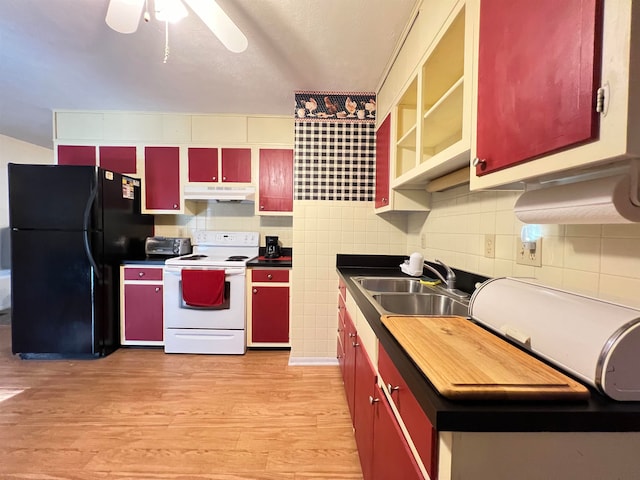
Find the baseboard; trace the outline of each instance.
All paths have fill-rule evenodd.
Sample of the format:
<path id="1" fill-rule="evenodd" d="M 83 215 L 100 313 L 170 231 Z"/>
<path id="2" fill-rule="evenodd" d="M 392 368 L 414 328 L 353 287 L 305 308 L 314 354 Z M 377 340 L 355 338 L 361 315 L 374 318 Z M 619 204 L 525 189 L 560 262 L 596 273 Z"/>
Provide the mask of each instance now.
<path id="1" fill-rule="evenodd" d="M 288 364 L 290 366 L 338 366 L 338 362 L 337 358 L 325 357 L 290 357 Z"/>

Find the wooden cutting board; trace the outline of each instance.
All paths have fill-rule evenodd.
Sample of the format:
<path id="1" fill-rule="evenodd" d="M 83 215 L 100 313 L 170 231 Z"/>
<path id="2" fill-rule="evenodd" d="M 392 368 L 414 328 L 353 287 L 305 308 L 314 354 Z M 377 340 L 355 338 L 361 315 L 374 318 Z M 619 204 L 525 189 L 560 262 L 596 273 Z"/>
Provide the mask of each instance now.
<path id="1" fill-rule="evenodd" d="M 579 400 L 589 397 L 589 391 L 581 384 L 463 317 L 382 316 L 382 321 L 404 349 L 440 393 L 447 398 L 459 400 Z"/>

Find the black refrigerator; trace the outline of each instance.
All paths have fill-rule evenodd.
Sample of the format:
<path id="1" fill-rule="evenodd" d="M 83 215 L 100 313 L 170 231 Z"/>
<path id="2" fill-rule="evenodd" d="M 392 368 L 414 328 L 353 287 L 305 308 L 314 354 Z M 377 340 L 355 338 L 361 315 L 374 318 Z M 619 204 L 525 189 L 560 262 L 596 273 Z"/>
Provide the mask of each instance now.
<path id="1" fill-rule="evenodd" d="M 12 308 L 11 316 L 12 352 L 26 358 L 97 357 L 107 355 L 119 347 L 120 288 L 119 267 L 123 260 L 143 259 L 145 238 L 153 235 L 153 216 L 141 214 L 140 180 L 96 167 L 84 166 L 10 164 L 8 165 Z"/>

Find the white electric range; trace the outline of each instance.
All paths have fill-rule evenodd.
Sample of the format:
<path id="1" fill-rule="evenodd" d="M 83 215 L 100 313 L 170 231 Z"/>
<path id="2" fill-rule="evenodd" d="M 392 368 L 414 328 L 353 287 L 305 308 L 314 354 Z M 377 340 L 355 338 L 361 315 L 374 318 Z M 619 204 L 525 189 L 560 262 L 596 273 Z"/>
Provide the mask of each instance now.
<path id="1" fill-rule="evenodd" d="M 193 240 L 193 254 L 166 259 L 164 269 L 164 353 L 229 354 L 244 354 L 246 350 L 246 330 L 245 326 L 246 298 L 246 263 L 259 255 L 259 232 L 236 232 L 201 230 L 195 232 Z M 224 301 L 218 305 L 207 307 L 188 305 L 184 299 L 182 284 L 182 275 L 184 269 L 195 270 L 224 270 Z"/>

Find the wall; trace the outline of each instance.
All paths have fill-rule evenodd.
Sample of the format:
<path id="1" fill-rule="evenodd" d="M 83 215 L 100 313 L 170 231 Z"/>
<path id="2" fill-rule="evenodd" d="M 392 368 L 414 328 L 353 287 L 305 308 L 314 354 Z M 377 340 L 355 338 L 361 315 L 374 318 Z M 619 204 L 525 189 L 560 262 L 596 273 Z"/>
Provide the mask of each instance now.
<path id="1" fill-rule="evenodd" d="M 264 247 L 264 237 L 268 235 L 277 235 L 284 247 L 292 247 L 292 217 L 267 217 L 255 216 L 253 203 L 242 204 L 187 200 L 185 206 L 185 215 L 155 215 L 155 231 L 157 235 L 168 236 L 192 236 L 195 230 L 256 231 L 260 233 L 260 242 Z"/>
<path id="2" fill-rule="evenodd" d="M 548 285 L 640 308 L 640 299 L 637 293 L 640 288 L 640 224 L 590 225 L 543 225 L 542 254 L 542 267 L 521 266 L 515 263 L 515 250 L 523 223 L 514 216 L 513 206 L 520 193 L 499 191 L 469 192 L 467 185 L 432 195 L 432 209 L 425 222 L 424 217 L 414 216 L 408 220 L 407 253 L 418 250 L 429 260 L 437 258 L 454 267 L 492 277 L 501 276 L 533 277 Z M 484 236 L 493 232 L 496 236 L 495 258 L 484 258 Z"/>
<path id="3" fill-rule="evenodd" d="M 293 240 L 292 331 L 291 335 L 292 347 L 291 356 L 293 362 L 300 361 L 300 357 L 305 357 L 306 362 L 336 360 L 337 292 L 336 254 L 392 254 L 403 253 L 406 249 L 406 216 L 383 218 L 374 214 L 373 202 L 333 201 L 301 201 L 294 201 Z"/>

